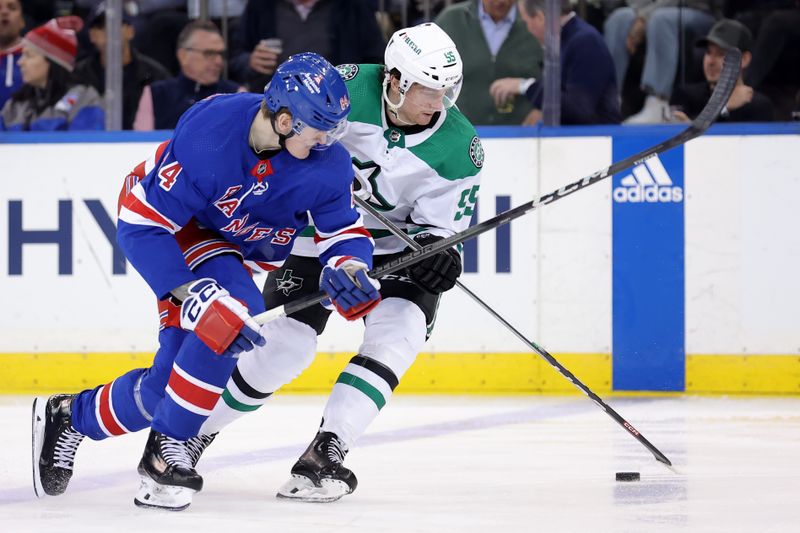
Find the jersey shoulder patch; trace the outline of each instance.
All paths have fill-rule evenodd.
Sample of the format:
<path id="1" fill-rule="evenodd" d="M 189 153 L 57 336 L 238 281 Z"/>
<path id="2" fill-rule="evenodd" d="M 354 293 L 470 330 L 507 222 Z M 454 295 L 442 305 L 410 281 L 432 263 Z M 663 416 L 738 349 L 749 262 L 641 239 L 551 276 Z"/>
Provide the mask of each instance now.
<path id="1" fill-rule="evenodd" d="M 343 64 L 336 67 L 338 72 L 340 76 L 345 82 L 349 81 L 353 79 L 357 76 L 359 69 L 359 65 L 355 64 Z"/>
<path id="2" fill-rule="evenodd" d="M 484 150 L 481 142 L 479 137 L 475 135 L 470 142 L 469 151 L 469 155 L 471 160 L 477 169 L 482 168 L 484 161 Z"/>

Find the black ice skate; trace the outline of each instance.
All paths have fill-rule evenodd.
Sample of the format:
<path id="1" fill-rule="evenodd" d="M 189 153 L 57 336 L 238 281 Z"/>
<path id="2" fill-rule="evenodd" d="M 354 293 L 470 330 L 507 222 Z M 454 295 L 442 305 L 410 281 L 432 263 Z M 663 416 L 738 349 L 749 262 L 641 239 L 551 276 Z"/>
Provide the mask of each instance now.
<path id="1" fill-rule="evenodd" d="M 336 435 L 330 432 L 319 432 L 308 448 L 291 469 L 291 478 L 278 490 L 277 497 L 309 502 L 330 502 L 338 500 L 343 496 L 351 493 L 357 488 L 357 480 L 355 474 L 341 464 L 348 450 Z"/>
<path id="2" fill-rule="evenodd" d="M 138 466 L 141 481 L 139 489 L 134 501 L 137 506 L 177 511 L 183 510 L 191 504 L 193 494 L 202 490 L 203 480 L 193 467 L 192 457 L 188 450 L 187 441 L 176 440 L 154 430 L 151 430 L 143 456 Z"/>
<path id="3" fill-rule="evenodd" d="M 45 495 L 57 496 L 65 492 L 73 472 L 75 454 L 84 436 L 73 428 L 71 421 L 71 408 L 75 395 L 58 394 L 46 398 L 36 398 L 33 403 L 32 424 L 32 459 L 34 492 L 39 499 Z"/>

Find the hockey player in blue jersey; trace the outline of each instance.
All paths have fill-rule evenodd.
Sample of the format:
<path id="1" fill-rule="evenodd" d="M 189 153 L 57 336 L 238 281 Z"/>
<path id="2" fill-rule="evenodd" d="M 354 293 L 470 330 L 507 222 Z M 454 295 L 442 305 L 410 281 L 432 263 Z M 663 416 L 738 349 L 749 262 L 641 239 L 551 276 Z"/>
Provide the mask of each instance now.
<path id="1" fill-rule="evenodd" d="M 193 440 L 225 387 L 240 353 L 269 342 L 251 316 L 265 311 L 263 299 L 251 276 L 251 267 L 269 271 L 279 268 L 290 253 L 295 239 L 313 217 L 323 272 L 319 283 L 343 317 L 353 320 L 365 315 L 380 302 L 379 284 L 368 277 L 374 243 L 352 201 L 353 173 L 348 152 L 336 142 L 343 130 L 350 107 L 348 90 L 336 70 L 317 54 L 297 54 L 279 66 L 263 97 L 251 94 L 217 95 L 198 103 L 182 116 L 170 141 L 161 145 L 153 158 L 138 166 L 127 178 L 120 197 L 117 239 L 125 255 L 157 296 L 161 313 L 160 344 L 152 368 L 133 370 L 107 384 L 75 395 L 59 395 L 34 400 L 33 412 L 34 486 L 37 496 L 63 494 L 71 477 L 76 449 L 85 436 L 98 440 L 150 427 L 151 431 L 138 470 L 142 480 L 135 504 L 177 510 L 190 505 L 192 494 L 202 489 L 202 479 L 194 469 Z"/>

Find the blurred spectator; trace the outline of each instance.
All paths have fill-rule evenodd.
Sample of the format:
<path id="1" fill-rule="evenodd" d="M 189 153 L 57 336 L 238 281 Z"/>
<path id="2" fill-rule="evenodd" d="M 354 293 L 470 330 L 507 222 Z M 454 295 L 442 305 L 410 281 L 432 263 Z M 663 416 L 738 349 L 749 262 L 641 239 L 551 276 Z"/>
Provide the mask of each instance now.
<path id="1" fill-rule="evenodd" d="M 216 93 L 233 93 L 245 90 L 236 83 L 221 79 L 226 51 L 225 44 L 216 25 L 209 21 L 197 21 L 188 24 L 180 34 L 177 43 L 177 55 L 182 72 L 176 77 L 156 82 L 143 88 L 134 123 L 134 130 L 173 129 L 181 115 L 194 103 Z"/>
<path id="2" fill-rule="evenodd" d="M 385 44 L 385 38 L 378 25 L 374 9 L 362 0 L 249 0 L 231 39 L 232 50 L 230 68 L 231 78 L 246 84 L 251 91 L 261 92 L 278 64 L 289 56 L 304 51 L 317 52 L 335 65 L 345 63 L 382 63 Z"/>
<path id="3" fill-rule="evenodd" d="M 22 56 L 19 62 L 24 83 L 5 104 L 0 115 L 0 130 L 23 131 L 76 130 L 102 130 L 104 126 L 104 115 L 101 99 L 94 88 L 73 82 L 71 73 L 74 67 L 77 50 L 76 32 L 83 26 L 80 17 L 69 16 L 51 20 L 47 23 L 28 32 L 24 38 Z"/>
<path id="4" fill-rule="evenodd" d="M 613 62 L 600 33 L 573 12 L 569 0 L 561 0 L 560 64 L 561 68 L 561 125 L 590 124 L 615 124 L 621 121 Z M 524 93 L 531 102 L 533 108 L 525 118 L 523 124 L 534 125 L 542 119 L 544 84 L 542 80 L 512 78 L 497 80 L 491 87 L 492 96 L 500 102 L 512 95 Z M 531 34 L 544 44 L 546 0 L 520 0 L 519 7 L 521 16 Z"/>
<path id="5" fill-rule="evenodd" d="M 236 30 L 239 20 L 247 4 L 247 0 L 207 0 L 207 13 L 208 19 L 215 23 L 221 30 L 226 43 L 230 42 L 230 37 Z M 200 8 L 201 0 L 187 0 L 187 13 L 190 20 L 195 20 L 201 18 Z"/>
<path id="6" fill-rule="evenodd" d="M 516 0 L 470 0 L 453 5 L 441 12 L 435 21 L 454 41 L 464 62 L 464 81 L 458 104 L 459 108 L 472 123 L 478 125 L 519 125 L 531 109 L 531 104 L 517 92 L 496 101 L 489 92 L 491 84 L 500 78 L 534 78 L 540 76 L 543 53 L 539 42 L 526 31 L 524 22 L 519 19 Z"/>
<path id="7" fill-rule="evenodd" d="M 15 91 L 16 92 L 23 83 L 18 61 L 22 52 L 22 34 L 25 24 L 19 0 L 0 0 L 0 74 L 2 82 L 0 86 L 0 109 Z"/>
<path id="8" fill-rule="evenodd" d="M 715 85 L 719 79 L 725 54 L 730 49 L 736 47 L 742 51 L 742 72 L 751 65 L 752 34 L 741 22 L 723 18 L 713 26 L 707 37 L 698 41 L 698 46 L 705 46 L 706 50 L 703 61 L 703 69 L 706 81 L 677 87 L 670 101 L 673 108 L 673 119 L 686 122 L 694 119 L 701 111 L 709 99 Z M 718 120 L 736 122 L 771 121 L 774 115 L 772 105 L 769 99 L 744 83 L 741 73 L 732 94 Z"/>
<path id="9" fill-rule="evenodd" d="M 154 60 L 140 53 L 130 45 L 135 32 L 131 16 L 123 9 L 121 32 L 122 40 L 123 87 L 122 92 L 122 128 L 128 130 L 132 129 L 139 101 L 144 87 L 156 81 L 170 78 L 171 74 L 161 65 Z M 88 34 L 94 49 L 91 56 L 78 62 L 75 68 L 76 79 L 95 88 L 102 95 L 105 91 L 105 75 L 107 36 L 105 28 L 105 2 L 99 2 L 93 9 L 87 18 Z"/>
<path id="10" fill-rule="evenodd" d="M 627 119 L 625 123 L 638 124 L 663 122 L 669 114 L 668 102 L 673 88 L 680 60 L 681 38 L 684 32 L 698 36 L 705 35 L 715 20 L 713 0 L 628 0 L 629 7 L 622 7 L 613 11 L 606 21 L 604 27 L 605 39 L 614 61 L 618 86 L 622 86 L 631 56 L 646 39 L 645 61 L 640 84 L 647 95 L 642 110 Z"/>

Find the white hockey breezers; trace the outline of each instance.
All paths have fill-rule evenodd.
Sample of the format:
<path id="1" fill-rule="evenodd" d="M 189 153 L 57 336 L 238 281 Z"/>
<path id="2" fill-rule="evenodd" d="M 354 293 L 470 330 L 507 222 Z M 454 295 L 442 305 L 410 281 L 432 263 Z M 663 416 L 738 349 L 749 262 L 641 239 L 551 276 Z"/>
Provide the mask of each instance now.
<path id="1" fill-rule="evenodd" d="M 278 498 L 289 499 L 306 502 L 326 503 L 335 501 L 352 492 L 348 484 L 343 481 L 327 478 L 323 478 L 320 483 L 320 486 L 316 486 L 310 479 L 305 476 L 292 474 L 291 479 L 282 485 L 276 495 Z"/>
<path id="2" fill-rule="evenodd" d="M 187 508 L 192 502 L 193 495 L 196 491 L 182 486 L 164 485 L 158 483 L 145 474 L 140 476 L 141 481 L 140 486 L 134 501 L 135 505 L 146 508 L 150 508 L 174 511 L 181 511 Z"/>

